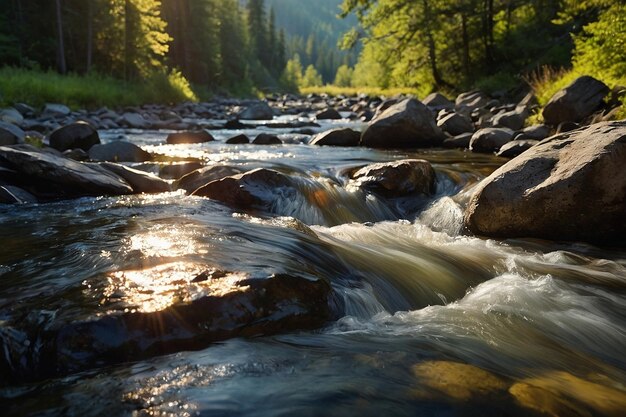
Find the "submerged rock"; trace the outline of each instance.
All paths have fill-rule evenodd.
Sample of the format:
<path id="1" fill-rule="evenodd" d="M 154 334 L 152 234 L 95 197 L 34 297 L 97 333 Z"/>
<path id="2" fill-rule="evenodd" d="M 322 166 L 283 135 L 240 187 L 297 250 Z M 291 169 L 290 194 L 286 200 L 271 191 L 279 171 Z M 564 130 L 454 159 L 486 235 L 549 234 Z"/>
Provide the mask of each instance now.
<path id="1" fill-rule="evenodd" d="M 415 194 L 423 194 L 430 195 L 435 191 L 436 175 L 434 170 L 428 161 L 415 159 L 408 159 L 386 163 L 380 163 L 368 165 L 358 170 L 352 174 L 351 186 L 363 189 L 387 197 L 400 197 Z"/>
<path id="2" fill-rule="evenodd" d="M 436 123 L 432 113 L 425 105 L 414 99 L 406 99 L 390 107 L 372 120 L 361 135 L 361 145 L 376 148 L 416 148 L 440 145 L 444 137 L 443 133 Z"/>
<path id="3" fill-rule="evenodd" d="M 81 149 L 87 152 L 93 146 L 100 143 L 100 139 L 98 133 L 94 127 L 85 122 L 76 122 L 61 127 L 52 132 L 49 137 L 49 143 L 52 148 L 62 151 L 73 149 Z"/>
<path id="4" fill-rule="evenodd" d="M 543 110 L 543 116 L 546 123 L 555 126 L 565 122 L 580 122 L 592 114 L 597 111 L 603 100 L 611 90 L 604 83 L 590 76 L 584 76 L 578 78 L 571 84 L 556 93 L 545 106 Z"/>
<path id="5" fill-rule="evenodd" d="M 142 162 L 149 161 L 151 157 L 150 153 L 146 152 L 138 146 L 132 143 L 124 141 L 117 141 L 102 145 L 95 145 L 89 149 L 89 159 L 96 161 L 123 162 Z"/>
<path id="6" fill-rule="evenodd" d="M 585 241 L 601 244 L 624 244 L 626 233 L 626 177 L 624 169 L 626 165 L 626 121 L 599 123 L 577 131 L 554 136 L 543 141 L 501 167 L 478 186 L 466 210 L 465 225 L 475 234 L 497 237 L 532 237 L 556 240 Z"/>
<path id="7" fill-rule="evenodd" d="M 338 129 L 334 129 L 323 132 L 317 135 L 311 140 L 310 145 L 329 146 L 358 146 L 360 139 L 361 133 L 348 128 L 340 128 Z"/>
<path id="8" fill-rule="evenodd" d="M 214 141 L 213 136 L 205 130 L 199 131 L 193 131 L 172 133 L 167 136 L 166 142 L 169 144 L 193 144 L 209 142 Z"/>

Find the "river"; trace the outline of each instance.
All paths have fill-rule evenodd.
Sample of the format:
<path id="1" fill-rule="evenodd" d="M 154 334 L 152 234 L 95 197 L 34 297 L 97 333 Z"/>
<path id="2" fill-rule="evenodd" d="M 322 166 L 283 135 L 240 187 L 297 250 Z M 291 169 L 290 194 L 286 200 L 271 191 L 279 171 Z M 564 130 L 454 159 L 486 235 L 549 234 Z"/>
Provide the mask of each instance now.
<path id="1" fill-rule="evenodd" d="M 290 143 L 281 146 L 227 145 L 221 141 L 239 132 L 254 136 L 261 128 L 241 131 L 215 131 L 216 142 L 194 145 L 164 145 L 166 133 L 158 132 L 102 132 L 104 143 L 123 135 L 150 152 L 203 159 L 208 164 L 273 168 L 298 179 L 303 196 L 276 193 L 270 213 L 242 213 L 211 200 L 176 192 L 153 195 L 89 198 L 38 205 L 0 206 L 0 320 L 44 326 L 122 310 L 155 311 L 176 301 L 177 276 L 208 264 L 234 271 L 304 273 L 326 278 L 345 302 L 345 316 L 321 329 L 258 338 L 226 340 L 199 351 L 187 351 L 46 380 L 0 387 L 2 415 L 76 415 L 329 416 L 620 415 L 626 408 L 626 250 L 526 239 L 492 240 L 463 234 L 461 214 L 475 184 L 506 161 L 494 156 L 447 150 L 399 151 L 308 146 L 292 135 L 280 136 Z M 430 198 L 385 200 L 346 188 L 346 172 L 356 166 L 405 158 L 421 158 L 430 161 L 437 172 L 437 193 Z M 356 126 L 350 121 L 335 124 Z"/>

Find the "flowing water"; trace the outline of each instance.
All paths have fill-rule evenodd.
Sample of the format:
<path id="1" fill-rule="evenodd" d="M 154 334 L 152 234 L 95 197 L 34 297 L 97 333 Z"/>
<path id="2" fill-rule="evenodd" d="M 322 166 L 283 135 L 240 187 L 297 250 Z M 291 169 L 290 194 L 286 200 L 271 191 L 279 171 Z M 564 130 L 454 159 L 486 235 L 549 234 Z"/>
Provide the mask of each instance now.
<path id="1" fill-rule="evenodd" d="M 164 132 L 130 132 L 128 137 L 150 151 L 173 156 L 202 158 L 208 164 L 226 164 L 245 168 L 270 167 L 296 178 L 299 193 L 274 192 L 269 212 L 244 214 L 214 201 L 177 192 L 154 195 L 90 198 L 39 205 L 0 206 L 0 317 L 4 339 L 27 345 L 32 342 L 20 339 L 14 323 L 44 327 L 119 311 L 155 311 L 176 301 L 179 277 L 208 266 L 250 273 L 297 273 L 326 278 L 345 302 L 345 316 L 319 330 L 221 342 L 200 351 L 182 352 L 57 378 L 0 386 L 2 415 L 200 415 L 205 416 L 352 415 L 357 416 L 404 415 L 419 416 L 496 415 L 621 415 L 626 409 L 626 251 L 580 244 L 529 240 L 488 240 L 463 234 L 462 213 L 474 185 L 505 161 L 495 157 L 458 151 L 428 150 L 417 152 L 319 147 L 299 143 L 299 137 L 281 136 L 294 143 L 281 146 L 226 145 L 219 141 L 241 131 L 216 131 L 217 143 L 164 146 Z M 437 195 L 427 198 L 384 200 L 347 187 L 347 172 L 356 166 L 411 157 L 430 160 L 438 175 Z M 104 141 L 115 140 L 118 133 L 108 132 Z"/>

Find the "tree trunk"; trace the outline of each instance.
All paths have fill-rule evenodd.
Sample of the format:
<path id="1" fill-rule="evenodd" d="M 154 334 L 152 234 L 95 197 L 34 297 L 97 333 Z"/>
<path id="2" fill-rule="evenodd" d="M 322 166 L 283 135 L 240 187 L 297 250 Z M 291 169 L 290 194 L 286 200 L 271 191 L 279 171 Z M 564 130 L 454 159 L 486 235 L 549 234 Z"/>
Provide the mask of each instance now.
<path id="1" fill-rule="evenodd" d="M 493 30 L 494 24 L 494 4 L 493 0 L 485 0 L 484 30 L 483 36 L 484 40 L 485 52 L 485 69 L 487 74 L 491 74 L 493 71 L 494 65 L 494 50 L 493 52 L 494 42 Z"/>
<path id="2" fill-rule="evenodd" d="M 131 68 L 132 32 L 132 24 L 131 7 L 130 0 L 125 0 L 124 15 L 124 78 L 127 82 L 130 78 Z"/>
<path id="3" fill-rule="evenodd" d="M 89 73 L 91 69 L 92 64 L 93 44 L 93 0 L 86 0 L 88 9 L 87 26 L 87 44 L 86 55 L 87 53 L 86 60 L 86 72 Z"/>
<path id="4" fill-rule="evenodd" d="M 57 49 L 57 64 L 59 73 L 64 74 L 67 72 L 65 57 L 65 51 L 63 39 L 63 27 L 61 9 L 61 0 L 56 0 L 56 13 L 58 42 Z"/>
<path id="5" fill-rule="evenodd" d="M 463 65 L 465 76 L 466 82 L 471 82 L 471 72 L 470 51 L 469 38 L 467 26 L 467 17 L 464 11 L 461 14 L 462 32 L 463 54 Z"/>
<path id="6" fill-rule="evenodd" d="M 436 87 L 445 87 L 452 88 L 452 86 L 443 79 L 440 74 L 437 66 L 436 47 L 430 24 L 432 16 L 431 15 L 429 4 L 427 0 L 422 0 L 423 7 L 424 11 L 424 16 L 426 20 L 426 34 L 428 47 L 429 63 L 431 71 L 431 74 L 435 83 Z"/>

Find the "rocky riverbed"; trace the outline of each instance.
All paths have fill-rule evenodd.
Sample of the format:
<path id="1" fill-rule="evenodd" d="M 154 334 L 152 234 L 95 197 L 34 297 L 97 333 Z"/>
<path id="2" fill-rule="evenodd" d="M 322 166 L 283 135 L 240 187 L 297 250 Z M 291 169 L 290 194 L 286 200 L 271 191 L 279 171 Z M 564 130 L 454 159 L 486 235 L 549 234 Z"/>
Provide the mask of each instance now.
<path id="1" fill-rule="evenodd" d="M 610 90 L 597 81 L 584 76 L 556 95 L 542 111 L 547 124 L 528 126 L 528 118 L 540 111 L 530 94 L 512 102 L 477 92 L 463 93 L 453 101 L 437 93 L 419 101 L 413 98 L 293 96 L 121 109 L 73 112 L 63 105 L 49 104 L 41 112 L 22 104 L 0 111 L 0 237 L 6 248 L 0 255 L 0 397 L 10 415 L 64 414 L 99 415 L 108 407 L 114 414 L 149 413 L 241 415 L 269 415 L 306 410 L 342 415 L 399 414 L 618 415 L 625 405 L 623 356 L 626 261 L 623 217 L 626 213 L 626 121 L 611 121 Z"/>

